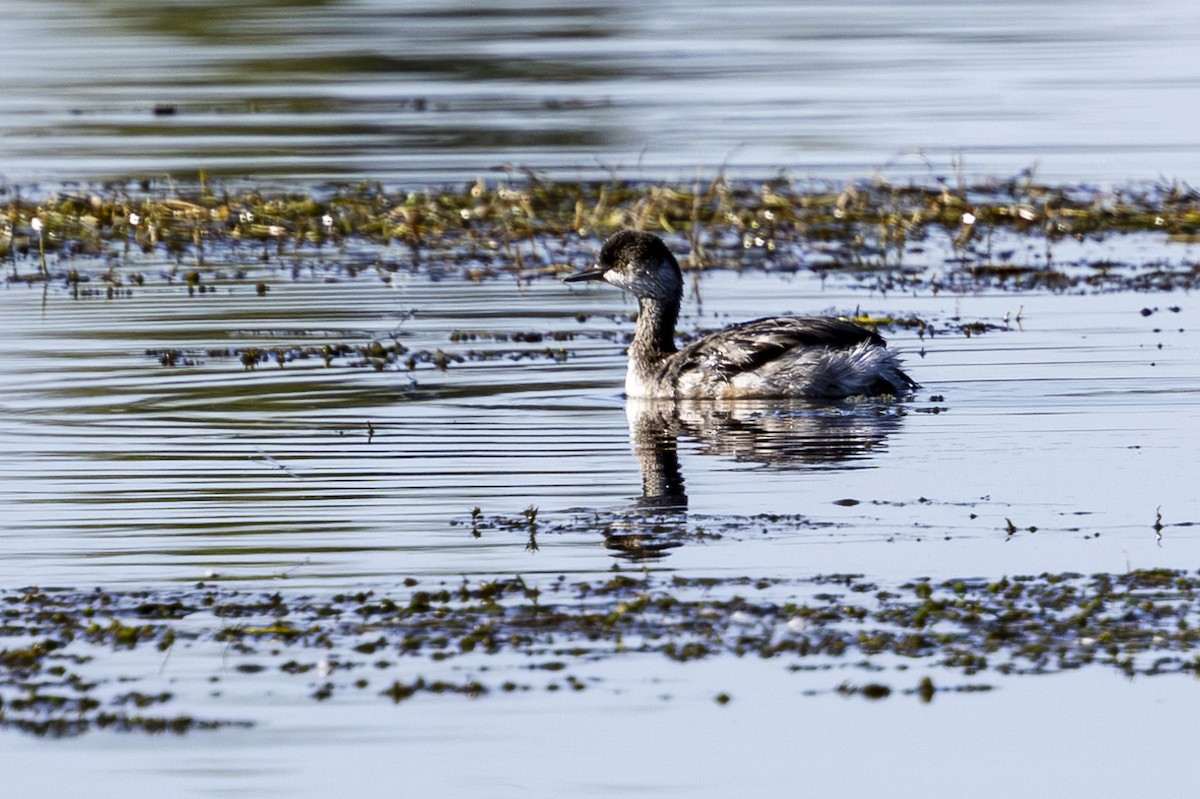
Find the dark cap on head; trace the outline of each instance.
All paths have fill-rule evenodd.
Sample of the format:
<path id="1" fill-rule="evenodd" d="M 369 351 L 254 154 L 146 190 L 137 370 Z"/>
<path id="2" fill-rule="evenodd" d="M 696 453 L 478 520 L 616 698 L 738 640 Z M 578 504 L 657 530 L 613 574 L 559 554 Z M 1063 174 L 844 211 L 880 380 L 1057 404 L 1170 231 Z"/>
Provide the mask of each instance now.
<path id="1" fill-rule="evenodd" d="M 655 260 L 667 260 L 673 262 L 674 258 L 666 244 L 657 236 L 645 232 L 629 230 L 622 230 L 608 238 L 600 250 L 599 265 L 608 268 L 640 262 L 649 262 Z"/>
<path id="2" fill-rule="evenodd" d="M 664 242 L 654 234 L 624 229 L 610 236 L 602 246 L 596 263 L 589 269 L 564 278 L 564 282 L 604 280 L 607 272 L 614 269 L 632 273 L 637 271 L 652 272 L 662 264 L 667 264 L 677 275 L 679 271 L 678 263 Z"/>

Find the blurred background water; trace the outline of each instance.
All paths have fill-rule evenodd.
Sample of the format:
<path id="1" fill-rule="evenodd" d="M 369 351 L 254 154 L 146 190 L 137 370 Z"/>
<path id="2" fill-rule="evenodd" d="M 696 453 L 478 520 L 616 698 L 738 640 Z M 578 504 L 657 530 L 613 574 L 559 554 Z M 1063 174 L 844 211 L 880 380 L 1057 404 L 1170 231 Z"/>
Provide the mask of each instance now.
<path id="1" fill-rule="evenodd" d="M 5 45 L 0 51 L 0 177 L 10 182 L 135 174 L 193 179 L 198 172 L 290 180 L 370 178 L 399 182 L 460 180 L 504 168 L 531 168 L 556 176 L 686 177 L 727 167 L 734 175 L 857 178 L 881 168 L 888 176 L 1011 175 L 1031 167 L 1047 178 L 1086 183 L 1193 177 L 1199 148 L 1200 64 L 1194 53 L 1200 6 L 1181 0 L 1134 5 L 1117 1 L 885 0 L 849 3 L 764 0 L 739 4 L 669 0 L 658 2 L 387 2 L 383 0 L 318 0 L 149 2 L 2 0 L 0 8 Z"/>

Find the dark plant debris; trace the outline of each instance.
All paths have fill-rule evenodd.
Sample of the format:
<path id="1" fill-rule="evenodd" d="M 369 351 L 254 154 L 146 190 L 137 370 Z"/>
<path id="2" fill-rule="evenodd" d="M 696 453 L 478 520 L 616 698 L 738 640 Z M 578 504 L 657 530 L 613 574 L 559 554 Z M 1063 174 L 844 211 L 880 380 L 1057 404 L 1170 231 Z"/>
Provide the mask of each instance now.
<path id="1" fill-rule="evenodd" d="M 399 288 L 410 278 L 467 281 L 556 279 L 591 261 L 602 239 L 619 228 L 643 228 L 664 234 L 690 274 L 713 270 L 801 272 L 878 293 L 1050 290 L 1060 292 L 1192 290 L 1200 283 L 1200 264 L 1186 258 L 1187 247 L 1200 242 L 1200 199 L 1189 187 L 1173 184 L 1105 190 L 1040 185 L 1026 177 L 956 188 L 947 185 L 893 184 L 879 178 L 837 185 L 796 180 L 734 181 L 720 177 L 688 184 L 653 184 L 621 181 L 547 182 L 528 177 L 397 192 L 368 182 L 310 192 L 274 193 L 175 183 L 122 182 L 45 191 L 0 186 L 0 258 L 8 285 L 40 285 L 80 301 L 121 302 L 152 286 L 181 292 L 196 301 L 237 291 L 271 303 L 280 286 L 368 280 Z M 622 314 L 613 328 L 575 327 L 506 332 L 485 329 L 449 331 L 445 345 L 412 347 L 400 328 L 381 337 L 378 331 L 248 331 L 246 343 L 225 347 L 152 346 L 146 354 L 168 368 L 197 367 L 211 360 L 233 360 L 248 370 L 292 366 L 337 366 L 382 370 L 451 369 L 460 364 L 492 360 L 568 360 L 578 337 L 629 343 L 632 318 Z M 855 315 L 854 320 L 876 328 L 913 330 L 921 339 L 946 334 L 970 336 L 1020 327 L 1022 314 L 1001 321 Z M 710 331 L 698 328 L 679 331 L 684 342 Z"/>
<path id="2" fill-rule="evenodd" d="M 1044 574 L 995 579 L 916 580 L 887 590 L 854 574 L 834 574 L 803 580 L 662 577 L 618 570 L 609 577 L 577 581 L 541 576 L 536 585 L 519 576 L 477 581 L 405 582 L 394 594 L 371 591 L 324 596 L 245 592 L 202 583 L 188 589 L 123 591 L 30 588 L 0 593 L 0 727 L 43 736 L 71 736 L 94 730 L 182 733 L 250 722 L 162 712 L 192 687 L 175 681 L 169 691 L 157 685 L 175 647 L 223 647 L 217 679 L 263 680 L 273 672 L 272 693 L 286 680 L 316 701 L 335 700 L 344 691 L 369 689 L 396 704 L 423 697 L 456 696 L 475 699 L 536 689 L 584 691 L 600 681 L 578 674 L 597 661 L 655 656 L 680 663 L 729 655 L 778 661 L 787 672 L 806 676 L 797 693 L 833 692 L 876 700 L 902 695 L 929 702 L 939 693 L 990 690 L 991 684 L 950 685 L 953 679 L 1054 673 L 1086 667 L 1111 667 L 1132 678 L 1169 673 L 1200 674 L 1200 576 L 1173 570 L 1142 570 L 1119 574 Z M 884 675 L 906 675 L 916 667 L 927 671 L 893 690 Z M 720 686 L 715 702 L 725 704 L 737 686 Z M 867 679 L 838 676 L 851 670 Z M 145 668 L 147 653 L 157 666 Z"/>
<path id="3" fill-rule="evenodd" d="M 120 182 L 47 191 L 0 187 L 0 259 L 10 263 L 9 281 L 61 283 L 78 296 L 122 297 L 156 277 L 182 285 L 193 297 L 227 289 L 232 282 L 267 297 L 274 283 L 306 276 L 333 281 L 368 274 L 390 282 L 400 273 L 420 273 L 436 280 L 558 276 L 588 261 L 603 238 L 621 227 L 660 231 L 682 255 L 685 270 L 744 269 L 841 275 L 879 291 L 1013 289 L 1152 291 L 1195 288 L 1200 271 L 1196 263 L 1125 261 L 1097 252 L 1093 256 L 1066 245 L 1142 235 L 1187 245 L 1200 241 L 1200 194 L 1180 183 L 1110 189 L 1042 185 L 1025 176 L 969 186 L 894 184 L 880 178 L 841 184 L 799 180 L 737 181 L 721 177 L 685 184 L 652 184 L 626 181 L 546 182 L 532 177 L 410 190 L 387 190 L 375 183 L 340 186 L 319 192 L 271 193 L 198 184 Z"/>

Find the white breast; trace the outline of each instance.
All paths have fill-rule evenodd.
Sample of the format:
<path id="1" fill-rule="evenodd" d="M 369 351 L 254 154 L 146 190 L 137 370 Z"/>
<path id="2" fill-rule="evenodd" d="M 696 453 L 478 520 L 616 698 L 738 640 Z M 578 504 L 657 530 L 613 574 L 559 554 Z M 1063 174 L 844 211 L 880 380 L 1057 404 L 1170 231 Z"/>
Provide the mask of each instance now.
<path id="1" fill-rule="evenodd" d="M 647 375 L 637 368 L 631 358 L 628 365 L 625 383 L 625 395 L 630 398 L 643 399 L 652 398 L 662 395 L 657 392 L 658 387 L 655 381 L 650 380 Z"/>

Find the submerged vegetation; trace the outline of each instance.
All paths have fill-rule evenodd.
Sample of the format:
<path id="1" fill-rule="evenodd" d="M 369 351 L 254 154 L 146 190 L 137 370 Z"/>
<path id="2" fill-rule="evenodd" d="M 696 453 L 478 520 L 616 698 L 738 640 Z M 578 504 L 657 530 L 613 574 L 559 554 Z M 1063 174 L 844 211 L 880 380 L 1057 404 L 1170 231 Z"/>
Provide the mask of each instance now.
<path id="1" fill-rule="evenodd" d="M 899 693 L 930 702 L 939 693 L 990 690 L 997 686 L 978 678 L 1042 674 L 1091 666 L 1114 668 L 1131 677 L 1173 673 L 1200 674 L 1200 577 L 1179 571 L 1143 570 L 1119 574 L 1047 574 L 983 580 L 914 581 L 886 589 L 855 575 L 820 576 L 807 580 L 663 577 L 629 571 L 572 583 L 564 575 L 531 583 L 519 576 L 478 582 L 449 580 L 425 585 L 411 578 L 395 593 L 368 591 L 326 597 L 244 592 L 206 584 L 180 590 L 80 592 L 31 588 L 0 593 L 0 726 L 40 735 L 67 736 L 98 729 L 178 733 L 251 721 L 198 719 L 184 713 L 154 714 L 205 682 L 219 697 L 221 684 L 236 680 L 243 697 L 264 671 L 284 675 L 270 687 L 273 694 L 288 684 L 318 702 L 348 691 L 373 694 L 395 704 L 426 694 L 471 697 L 537 690 L 576 692 L 607 685 L 589 667 L 615 658 L 642 659 L 639 674 L 659 664 L 730 656 L 759 658 L 799 675 L 794 695 L 833 693 L 879 700 Z M 191 667 L 173 678 L 172 652 L 187 648 Z M 712 686 L 719 706 L 737 696 L 737 685 Z M 195 673 L 194 663 L 212 663 L 209 675 Z M 150 647 L 151 657 L 130 654 Z"/>

